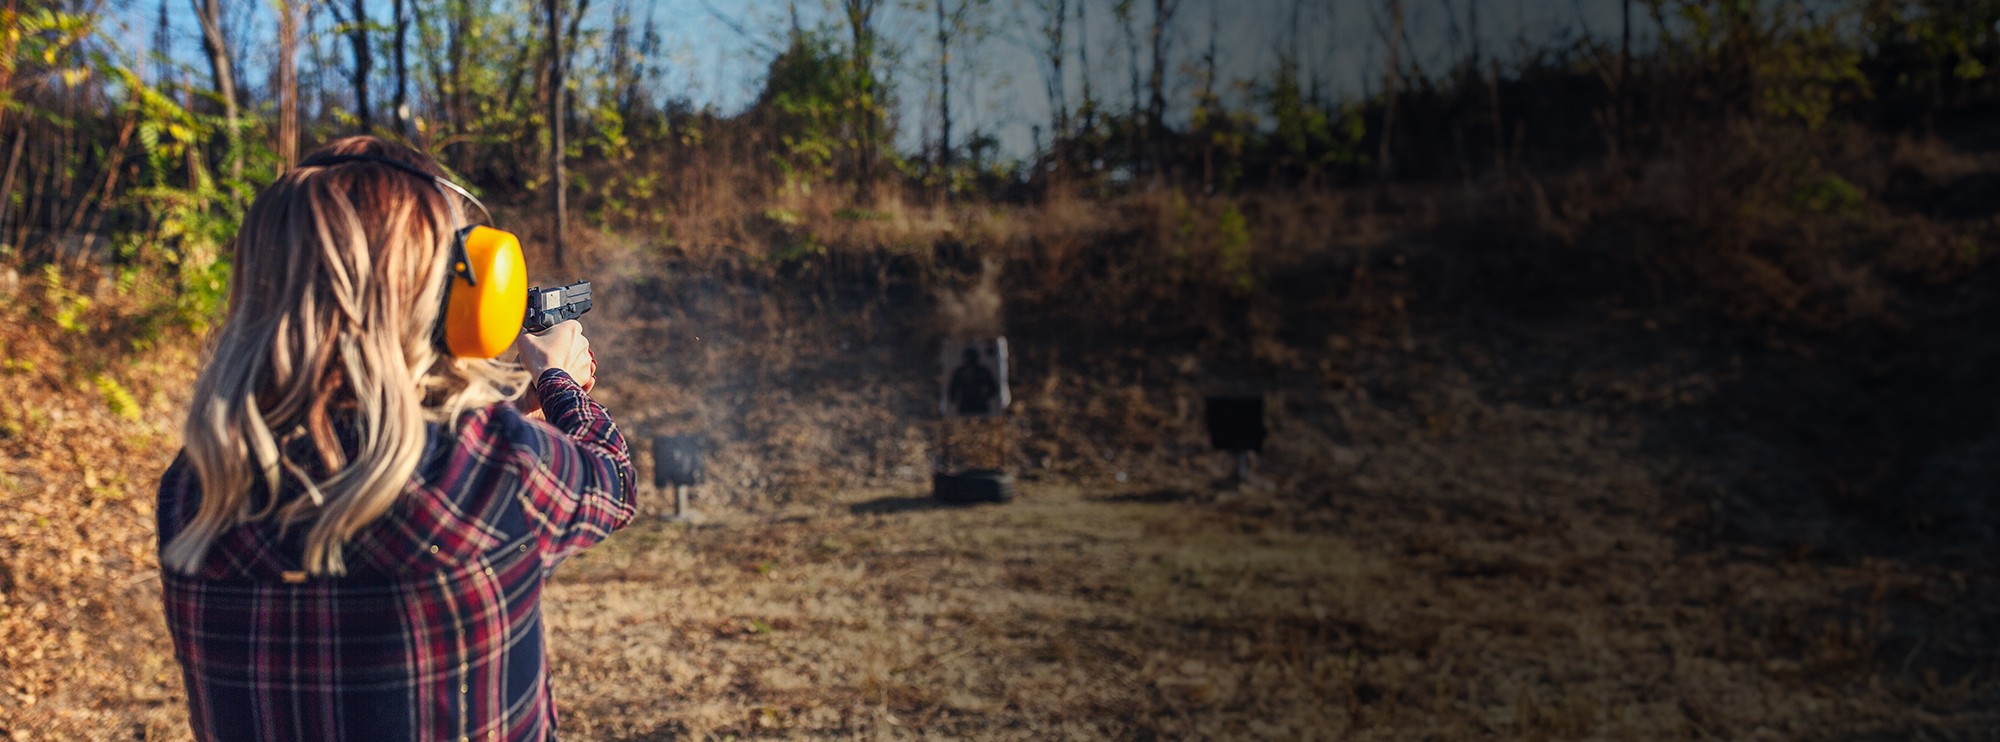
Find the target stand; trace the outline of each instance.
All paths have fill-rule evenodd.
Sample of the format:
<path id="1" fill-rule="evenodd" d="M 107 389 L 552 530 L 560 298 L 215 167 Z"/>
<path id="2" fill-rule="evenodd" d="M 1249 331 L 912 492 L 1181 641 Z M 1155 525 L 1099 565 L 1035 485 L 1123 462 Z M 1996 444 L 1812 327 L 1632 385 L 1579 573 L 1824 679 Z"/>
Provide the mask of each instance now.
<path id="1" fill-rule="evenodd" d="M 943 343 L 940 355 L 940 416 L 935 433 L 935 457 L 932 484 L 932 496 L 941 501 L 955 503 L 1002 502 L 1013 499 L 1016 480 L 1007 467 L 1012 455 L 1011 432 L 1007 412 L 1011 400 L 1007 379 L 1007 344 L 1004 337 L 951 339 Z"/>
<path id="2" fill-rule="evenodd" d="M 705 481 L 705 472 L 702 437 L 698 435 L 655 435 L 652 440 L 654 486 L 662 491 L 671 485 L 674 493 L 674 511 L 663 519 L 681 522 L 698 522 L 702 517 L 688 505 L 692 487 Z"/>

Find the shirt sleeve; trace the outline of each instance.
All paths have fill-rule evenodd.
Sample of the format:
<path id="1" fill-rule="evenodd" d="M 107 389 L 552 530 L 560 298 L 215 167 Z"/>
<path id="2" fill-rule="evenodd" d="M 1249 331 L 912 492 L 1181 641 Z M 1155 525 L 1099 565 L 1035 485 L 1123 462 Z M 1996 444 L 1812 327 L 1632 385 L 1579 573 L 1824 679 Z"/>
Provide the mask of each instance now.
<path id="1" fill-rule="evenodd" d="M 527 484 L 521 496 L 531 526 L 537 530 L 546 565 L 552 567 L 576 553 L 599 542 L 631 521 L 635 512 L 635 476 L 627 444 L 605 408 L 590 398 L 571 376 L 559 369 L 548 369 L 535 381 L 548 426 L 531 425 L 539 433 L 522 454 Z"/>

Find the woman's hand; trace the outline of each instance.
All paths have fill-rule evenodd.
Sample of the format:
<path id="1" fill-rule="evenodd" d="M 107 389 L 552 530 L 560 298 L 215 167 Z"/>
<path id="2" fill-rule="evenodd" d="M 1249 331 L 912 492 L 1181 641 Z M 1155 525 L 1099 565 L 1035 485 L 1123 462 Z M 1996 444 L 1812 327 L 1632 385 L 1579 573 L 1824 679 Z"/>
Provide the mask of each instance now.
<path id="1" fill-rule="evenodd" d="M 537 379 L 546 369 L 557 368 L 566 372 L 587 392 L 594 388 L 596 364 L 588 339 L 584 336 L 580 323 L 574 320 L 569 320 L 557 324 L 539 333 L 524 333 L 519 337 L 518 361 Z M 523 400 L 523 409 L 530 410 L 540 408 L 532 385 Z"/>

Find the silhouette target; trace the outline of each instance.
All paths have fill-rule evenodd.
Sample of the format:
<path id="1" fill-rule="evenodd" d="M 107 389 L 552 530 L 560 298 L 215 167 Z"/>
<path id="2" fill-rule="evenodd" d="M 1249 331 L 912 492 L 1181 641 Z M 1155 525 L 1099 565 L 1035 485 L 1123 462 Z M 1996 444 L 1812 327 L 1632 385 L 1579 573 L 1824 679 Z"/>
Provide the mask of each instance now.
<path id="1" fill-rule="evenodd" d="M 670 485 L 697 485 L 705 480 L 704 460 L 702 455 L 703 441 L 699 435 L 662 435 L 652 438 L 654 465 L 654 485 L 663 488 Z"/>
<path id="2" fill-rule="evenodd" d="M 1002 414 L 1011 401 L 1007 378 L 1007 345 L 1004 338 L 947 341 L 940 352 L 940 413 L 947 418 L 990 418 Z"/>
<path id="3" fill-rule="evenodd" d="M 1217 396 L 1206 399 L 1206 422 L 1212 446 L 1219 450 L 1236 452 L 1260 451 L 1267 434 L 1264 419 L 1264 399 L 1260 396 Z"/>

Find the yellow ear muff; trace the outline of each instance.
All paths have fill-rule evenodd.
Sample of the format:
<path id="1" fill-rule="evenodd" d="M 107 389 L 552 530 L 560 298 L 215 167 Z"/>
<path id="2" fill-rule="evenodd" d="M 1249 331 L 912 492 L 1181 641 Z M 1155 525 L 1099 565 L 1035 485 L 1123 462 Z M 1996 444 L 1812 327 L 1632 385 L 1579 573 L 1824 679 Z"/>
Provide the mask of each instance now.
<path id="1" fill-rule="evenodd" d="M 449 295 L 442 324 L 446 347 L 454 356 L 469 358 L 493 358 L 506 350 L 521 332 L 526 306 L 527 272 L 518 238 L 511 233 L 479 225 L 463 231 L 451 259 Z"/>

